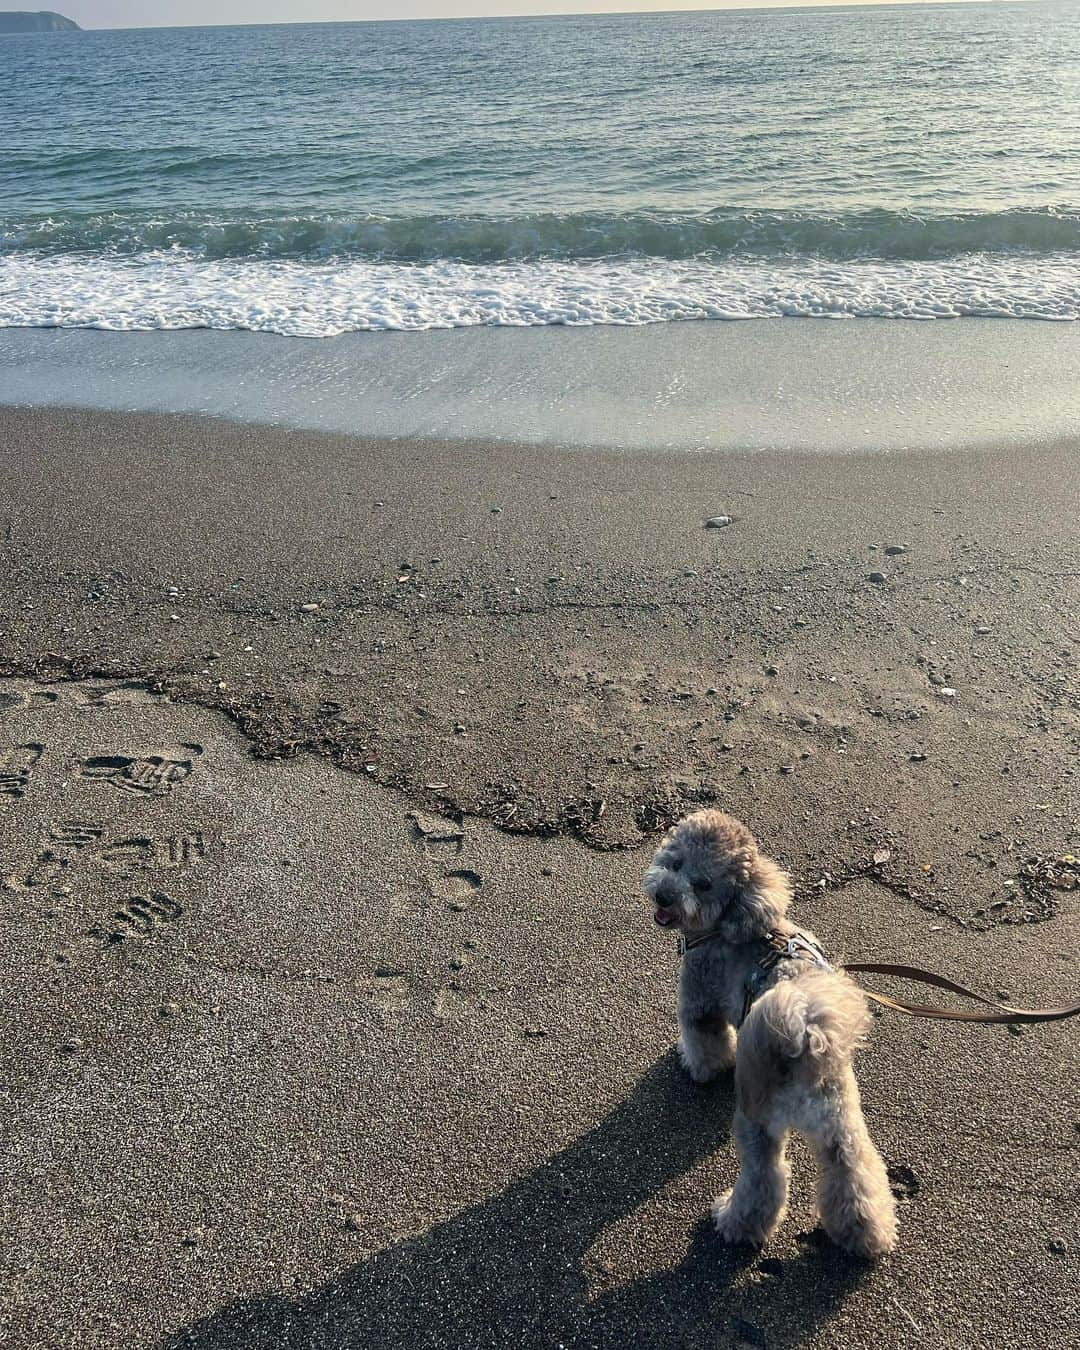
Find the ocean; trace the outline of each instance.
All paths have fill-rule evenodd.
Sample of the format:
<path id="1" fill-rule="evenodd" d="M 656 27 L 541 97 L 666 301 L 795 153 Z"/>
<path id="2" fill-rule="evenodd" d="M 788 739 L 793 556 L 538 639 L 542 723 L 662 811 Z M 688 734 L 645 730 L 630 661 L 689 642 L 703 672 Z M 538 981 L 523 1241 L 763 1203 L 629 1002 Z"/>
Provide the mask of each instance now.
<path id="1" fill-rule="evenodd" d="M 775 318 L 1080 318 L 1080 6 L 1034 3 L 712 12 L 503 20 L 115 31 L 0 38 L 0 327 L 78 327 L 121 330 L 212 328 L 318 338 L 359 331 L 550 325 L 640 325 L 677 320 Z"/>

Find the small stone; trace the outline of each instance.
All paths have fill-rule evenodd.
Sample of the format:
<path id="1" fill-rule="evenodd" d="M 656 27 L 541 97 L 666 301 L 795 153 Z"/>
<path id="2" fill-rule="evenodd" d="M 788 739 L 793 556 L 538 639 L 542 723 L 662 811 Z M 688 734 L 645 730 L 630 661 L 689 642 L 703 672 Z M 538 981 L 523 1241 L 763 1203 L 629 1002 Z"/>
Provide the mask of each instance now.
<path id="1" fill-rule="evenodd" d="M 167 1002 L 159 1006 L 159 1016 L 165 1019 L 171 1018 L 180 1014 L 181 1008 L 179 1004 L 174 1002 Z"/>
<path id="2" fill-rule="evenodd" d="M 732 742 L 722 742 L 719 749 L 723 752 L 732 752 L 735 748 Z"/>
<path id="3" fill-rule="evenodd" d="M 957 689 L 943 685 L 938 691 L 940 696 L 947 699 L 954 699 L 957 695 Z"/>
<path id="4" fill-rule="evenodd" d="M 75 1054 L 81 1051 L 84 1047 L 84 1043 L 82 1039 L 75 1037 L 63 1043 L 60 1047 L 60 1051 L 65 1054 Z"/>
<path id="5" fill-rule="evenodd" d="M 1053 1237 L 1048 1240 L 1047 1245 L 1049 1251 L 1057 1255 L 1064 1255 L 1068 1253 L 1068 1245 L 1064 1239 L 1057 1237 Z"/>
<path id="6" fill-rule="evenodd" d="M 344 1220 L 344 1226 L 348 1231 L 357 1232 L 362 1230 L 363 1226 L 363 1215 L 354 1212 L 347 1215 Z"/>
<path id="7" fill-rule="evenodd" d="M 541 874 L 546 877 L 552 877 L 554 874 L 554 869 L 550 867 L 543 867 L 541 870 Z"/>
<path id="8" fill-rule="evenodd" d="M 538 1026 L 525 1027 L 524 1034 L 527 1038 L 544 1038 L 547 1034 L 546 1029 Z"/>
<path id="9" fill-rule="evenodd" d="M 300 612 L 309 614 L 318 612 L 320 608 L 320 604 L 316 602 L 308 602 L 300 605 Z"/>
<path id="10" fill-rule="evenodd" d="M 908 553 L 908 545 L 891 545 L 886 547 L 884 551 L 886 555 L 893 556 L 898 556 Z"/>
<path id="11" fill-rule="evenodd" d="M 461 971 L 465 969 L 465 962 L 459 958 L 452 958 L 449 962 L 449 969 L 456 971 Z"/>
<path id="12" fill-rule="evenodd" d="M 453 728 L 454 734 L 464 734 L 466 730 L 465 725 L 461 723 L 456 723 Z"/>
<path id="13" fill-rule="evenodd" d="M 180 620 L 180 615 L 174 613 L 169 615 L 170 621 L 176 622 Z"/>
<path id="14" fill-rule="evenodd" d="M 888 862 L 892 858 L 891 849 L 883 847 L 875 850 L 873 854 L 873 861 L 875 865 L 881 865 Z"/>
<path id="15" fill-rule="evenodd" d="M 764 667 L 764 673 L 768 676 L 777 676 L 779 673 L 779 668 L 771 664 Z"/>
<path id="16" fill-rule="evenodd" d="M 988 625 L 977 625 L 974 630 L 976 635 L 985 636 L 990 634 L 992 630 Z"/>
<path id="17" fill-rule="evenodd" d="M 718 515 L 705 520 L 705 529 L 718 529 L 730 526 L 733 522 L 733 518 L 728 515 Z"/>
<path id="18" fill-rule="evenodd" d="M 705 692 L 707 696 L 716 696 L 719 691 L 717 687 L 713 686 L 707 687 Z"/>
<path id="19" fill-rule="evenodd" d="M 887 578 L 885 574 L 879 571 L 873 571 L 868 574 L 868 580 L 873 583 L 878 584 L 886 584 Z"/>
<path id="20" fill-rule="evenodd" d="M 495 514 L 502 514 L 502 508 L 497 506 L 492 506 L 490 509 L 490 513 Z"/>
<path id="21" fill-rule="evenodd" d="M 779 772 L 784 775 L 788 775 L 794 772 L 795 765 L 787 763 L 789 764 L 781 764 L 779 767 Z"/>
<path id="22" fill-rule="evenodd" d="M 182 1237 L 179 1244 L 182 1247 L 190 1249 L 198 1246 L 200 1234 L 196 1233 L 188 1234 Z"/>
<path id="23" fill-rule="evenodd" d="M 915 750 L 909 756 L 909 760 L 912 762 L 921 763 L 927 760 L 927 755 L 923 751 Z"/>

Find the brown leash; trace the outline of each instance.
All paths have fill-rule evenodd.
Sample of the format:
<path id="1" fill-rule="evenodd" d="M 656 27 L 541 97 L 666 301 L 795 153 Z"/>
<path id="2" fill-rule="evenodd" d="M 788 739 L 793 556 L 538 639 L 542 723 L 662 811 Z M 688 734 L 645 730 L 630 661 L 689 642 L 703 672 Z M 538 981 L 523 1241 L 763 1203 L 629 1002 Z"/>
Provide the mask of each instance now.
<path id="1" fill-rule="evenodd" d="M 902 1001 L 867 989 L 862 990 L 866 996 L 881 1005 L 917 1017 L 942 1020 L 982 1023 L 1046 1022 L 1065 1019 L 1080 1014 L 1080 1003 L 1035 1009 L 1016 1008 L 995 1001 L 941 976 L 912 966 L 865 962 L 843 965 L 844 971 L 889 975 L 946 990 L 996 1010 L 992 1012 L 982 1012 L 972 1009 L 954 1009 Z"/>
<path id="2" fill-rule="evenodd" d="M 1019 1023 L 1063 1020 L 1080 1014 L 1080 1003 L 1035 1009 L 1016 1008 L 993 1000 L 937 974 L 913 966 L 870 962 L 855 962 L 838 967 L 846 972 L 888 975 L 939 988 L 972 1000 L 996 1011 L 982 1012 L 972 1009 L 954 1009 L 899 1000 L 859 986 L 866 997 L 885 1007 L 919 1018 L 975 1023 Z M 804 959 L 824 969 L 836 969 L 828 961 L 819 945 L 802 932 L 796 930 L 786 934 L 770 932 L 764 937 L 769 949 L 747 981 L 742 1020 L 746 1017 L 754 1000 L 761 992 L 774 966 L 780 959 Z M 719 931 L 710 931 L 688 940 L 679 935 L 679 956 L 721 937 Z"/>

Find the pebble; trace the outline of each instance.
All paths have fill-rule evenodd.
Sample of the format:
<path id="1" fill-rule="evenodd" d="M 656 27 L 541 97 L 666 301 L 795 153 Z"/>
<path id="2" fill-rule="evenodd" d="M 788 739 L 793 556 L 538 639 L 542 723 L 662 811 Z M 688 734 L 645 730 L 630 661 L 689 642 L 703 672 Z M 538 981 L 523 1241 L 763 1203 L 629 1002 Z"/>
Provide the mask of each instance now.
<path id="1" fill-rule="evenodd" d="M 1047 1247 L 1053 1253 L 1059 1255 L 1065 1255 L 1068 1251 L 1068 1247 L 1066 1241 L 1058 1237 L 1053 1237 L 1048 1240 Z"/>
<path id="2" fill-rule="evenodd" d="M 868 574 L 868 580 L 873 583 L 878 584 L 884 584 L 887 580 L 885 574 L 879 571 L 873 571 Z"/>
<path id="3" fill-rule="evenodd" d="M 300 605 L 300 611 L 303 613 L 315 613 L 319 611 L 320 607 L 319 603 L 315 602 L 308 602 Z"/>
<path id="4" fill-rule="evenodd" d="M 769 676 L 777 676 L 779 673 L 779 669 L 774 665 L 768 665 L 764 667 L 764 673 Z"/>
<path id="5" fill-rule="evenodd" d="M 893 556 L 898 556 L 908 553 L 908 545 L 891 545 L 886 547 L 884 551 L 886 555 Z"/>
<path id="6" fill-rule="evenodd" d="M 453 728 L 454 734 L 464 734 L 466 730 L 465 725 L 461 723 L 456 723 Z"/>
<path id="7" fill-rule="evenodd" d="M 67 1054 L 76 1054 L 84 1048 L 84 1043 L 82 1039 L 76 1037 L 67 1041 L 60 1046 L 61 1052 Z"/>
<path id="8" fill-rule="evenodd" d="M 489 511 L 493 514 L 502 514 L 502 508 L 497 506 L 492 506 Z"/>
<path id="9" fill-rule="evenodd" d="M 992 630 L 988 625 L 979 625 L 975 627 L 975 635 L 985 636 L 990 634 Z"/>
<path id="10" fill-rule="evenodd" d="M 728 527 L 733 523 L 733 518 L 727 515 L 718 515 L 705 520 L 705 528 L 710 529 L 716 529 Z"/>
<path id="11" fill-rule="evenodd" d="M 927 755 L 921 751 L 913 751 L 909 756 L 910 762 L 923 762 L 927 760 Z"/>
<path id="12" fill-rule="evenodd" d="M 541 1038 L 546 1036 L 547 1032 L 544 1028 L 536 1026 L 525 1027 L 524 1034 L 527 1038 Z"/>
<path id="13" fill-rule="evenodd" d="M 162 1003 L 159 1009 L 159 1016 L 163 1018 L 170 1018 L 180 1014 L 181 1008 L 179 1004 L 174 1002 Z"/>
<path id="14" fill-rule="evenodd" d="M 949 699 L 955 698 L 957 694 L 957 689 L 943 685 L 938 691 L 941 697 Z"/>
<path id="15" fill-rule="evenodd" d="M 345 1217 L 344 1224 L 346 1230 L 355 1232 L 363 1230 L 363 1216 L 358 1213 L 351 1213 Z"/>
<path id="16" fill-rule="evenodd" d="M 788 775 L 794 772 L 795 765 L 791 764 L 782 764 L 778 767 L 781 774 Z"/>

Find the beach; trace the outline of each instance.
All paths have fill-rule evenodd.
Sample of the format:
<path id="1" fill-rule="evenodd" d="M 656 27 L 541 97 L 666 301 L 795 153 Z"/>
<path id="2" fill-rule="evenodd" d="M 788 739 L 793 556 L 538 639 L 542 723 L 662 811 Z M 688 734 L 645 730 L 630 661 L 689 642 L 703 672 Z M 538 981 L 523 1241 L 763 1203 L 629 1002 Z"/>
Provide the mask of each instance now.
<path id="1" fill-rule="evenodd" d="M 702 806 L 738 815 L 793 879 L 792 921 L 815 934 L 831 962 L 910 964 L 1020 1007 L 1076 1001 L 1080 888 L 1080 192 L 1080 11 L 1072 1 L 778 8 L 399 21 L 388 6 L 340 6 L 380 22 L 330 22 L 332 2 L 130 6 L 80 0 L 75 29 L 3 38 L 0 47 L 0 706 L 0 1345 L 42 1350 L 1044 1350 L 1076 1339 L 1077 1022 L 974 1026 L 876 1009 L 856 1079 L 900 1215 L 896 1251 L 868 1265 L 833 1247 L 819 1221 L 811 1149 L 793 1139 L 791 1211 L 760 1251 L 722 1243 L 709 1211 L 737 1177 L 732 1076 L 695 1086 L 676 1053 L 679 950 L 641 886 L 665 828 Z M 867 975 L 866 986 L 897 997 L 955 1003 L 954 996 Z"/>
<path id="2" fill-rule="evenodd" d="M 5 1332 L 34 1346 L 535 1345 L 1039 1345 L 1067 1339 L 1075 1226 L 1074 1029 L 1068 1024 L 1009 1031 L 880 1017 L 858 1067 L 867 1117 L 901 1201 L 898 1253 L 868 1270 L 817 1240 L 810 1158 L 796 1151 L 792 1215 L 760 1256 L 721 1247 L 707 1222 L 708 1203 L 734 1179 L 730 1082 L 700 1090 L 683 1077 L 673 1054 L 676 954 L 639 897 L 640 873 L 662 826 L 700 802 L 740 814 L 797 879 L 797 914 L 838 958 L 912 961 L 1027 1006 L 1075 996 L 1076 848 L 1078 473 L 1073 443 L 884 455 L 657 453 L 353 437 L 184 416 L 35 409 L 2 413 L 1 693 L 8 758 L 3 813 L 4 1134 Z"/>

